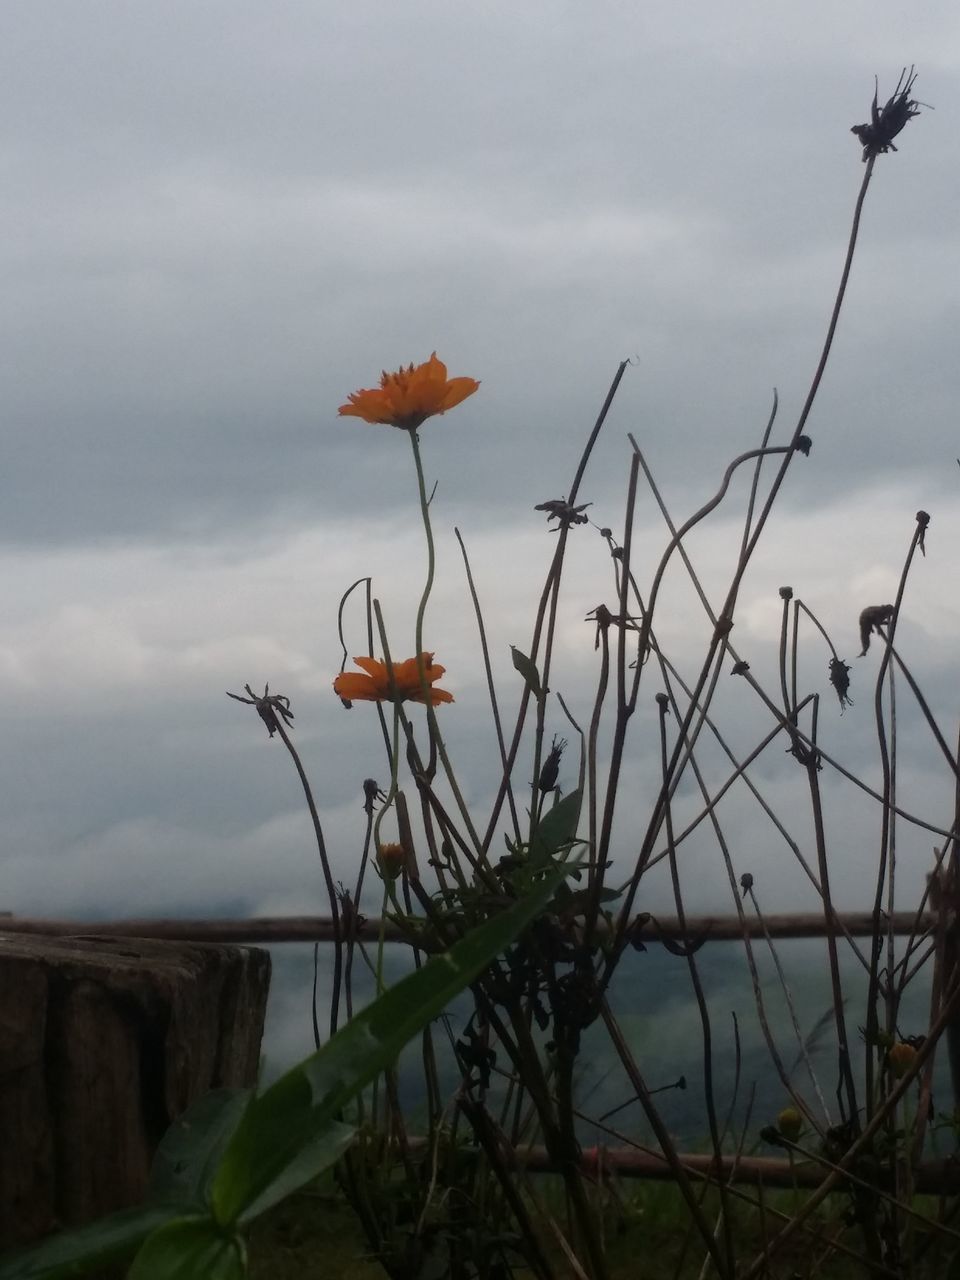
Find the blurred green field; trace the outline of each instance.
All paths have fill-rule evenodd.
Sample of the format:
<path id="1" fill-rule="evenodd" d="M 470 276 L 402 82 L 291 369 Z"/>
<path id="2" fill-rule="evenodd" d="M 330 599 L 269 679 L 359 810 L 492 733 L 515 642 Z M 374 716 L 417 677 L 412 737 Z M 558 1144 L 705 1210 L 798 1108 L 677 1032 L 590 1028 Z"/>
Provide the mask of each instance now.
<path id="1" fill-rule="evenodd" d="M 257 1222 L 250 1241 L 250 1280 L 383 1280 L 386 1274 L 369 1252 L 358 1222 L 344 1199 L 331 1188 L 295 1196 Z M 606 1244 L 611 1280 L 693 1280 L 701 1274 L 703 1251 L 691 1236 L 688 1215 L 673 1184 L 651 1181 L 620 1188 L 606 1220 Z M 825 1262 L 824 1242 L 842 1227 L 842 1217 L 849 1204 L 841 1197 L 831 1197 L 813 1223 L 822 1240 L 802 1235 L 771 1263 L 768 1273 L 771 1280 L 846 1280 L 870 1273 L 851 1258 L 839 1254 Z M 765 1230 L 756 1209 L 735 1202 L 733 1216 L 734 1241 L 740 1261 L 747 1262 L 756 1256 Z M 960 1255 L 951 1246 L 938 1250 L 932 1240 L 912 1274 L 918 1280 L 943 1280 L 960 1276 Z M 764 1200 L 769 1208 L 790 1211 L 792 1192 L 767 1192 Z M 556 1263 L 558 1277 L 574 1273 L 548 1246 L 547 1251 Z M 711 1192 L 705 1204 L 713 1221 L 717 1197 Z M 768 1215 L 766 1229 L 768 1236 L 776 1233 L 778 1224 Z M 923 1203 L 924 1212 L 935 1214 L 936 1204 L 930 1198 Z M 518 1267 L 517 1276 L 533 1275 Z"/>

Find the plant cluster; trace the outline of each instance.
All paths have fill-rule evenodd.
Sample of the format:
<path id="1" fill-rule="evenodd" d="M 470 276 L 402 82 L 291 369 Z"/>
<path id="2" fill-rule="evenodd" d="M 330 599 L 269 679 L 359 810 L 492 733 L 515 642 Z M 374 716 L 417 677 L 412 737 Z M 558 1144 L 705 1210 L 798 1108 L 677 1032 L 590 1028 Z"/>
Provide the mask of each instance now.
<path id="1" fill-rule="evenodd" d="M 242 1274 L 240 1226 L 337 1157 L 339 1177 L 375 1256 L 392 1279 L 609 1276 L 609 1232 L 627 1213 L 621 1177 L 652 1166 L 668 1174 L 684 1206 L 684 1252 L 725 1280 L 775 1276 L 802 1239 L 807 1275 L 827 1274 L 837 1262 L 880 1276 L 939 1275 L 959 1243 L 950 1166 L 929 1164 L 930 1138 L 939 1128 L 933 1101 L 934 1051 L 960 1010 L 955 948 L 958 800 L 945 823 L 905 811 L 896 791 L 896 690 L 902 677 L 940 753 L 952 794 L 960 795 L 959 763 L 895 640 L 911 567 L 924 547 L 929 515 L 917 512 L 895 600 L 860 613 L 862 649 L 880 651 L 873 698 L 882 785 L 875 789 L 841 763 L 825 741 L 819 705 L 828 684 L 843 710 L 850 706 L 851 669 L 810 607 L 784 587 L 775 688 L 764 687 L 733 635 L 743 581 L 789 471 L 812 451 L 808 423 L 835 335 L 874 164 L 916 113 L 912 72 L 858 134 L 866 163 L 840 282 L 818 366 L 794 427 L 777 436 L 777 397 L 757 445 L 732 458 L 709 501 L 676 523 L 632 435 L 622 519 L 598 526 L 594 504 L 580 500 L 589 461 L 628 365 L 620 364 L 564 495 L 536 504 L 556 536 L 527 646 L 511 650 L 517 682 L 509 700 L 496 684 L 485 622 L 465 545 L 459 541 L 478 628 L 498 757 L 497 792 L 481 819 L 450 757 L 442 725 L 457 709 L 426 633 L 435 573 L 434 533 L 420 430 L 479 391 L 476 379 L 449 376 L 437 353 L 351 395 L 339 414 L 394 428 L 407 437 L 426 548 L 425 578 L 409 643 L 398 651 L 369 577 L 348 587 L 339 609 L 343 667 L 332 688 L 343 704 L 372 703 L 390 781 L 364 780 L 360 869 L 351 890 L 338 886 L 314 796 L 293 740 L 290 701 L 281 695 L 243 696 L 292 755 L 311 812 L 329 904 L 334 954 L 327 1045 L 314 1003 L 315 1056 L 261 1096 L 240 1100 L 204 1150 L 214 1176 L 199 1176 L 190 1150 L 192 1210 L 152 1233 L 131 1275 L 154 1275 L 142 1258 L 217 1259 L 218 1277 Z M 732 1089 L 718 1083 L 718 1035 L 702 972 L 712 933 L 685 906 L 682 848 L 694 832 L 708 832 L 729 890 L 761 1027 L 783 1102 L 778 1115 L 756 1115 L 736 1047 Z M 661 943 L 675 958 L 696 1003 L 701 1034 L 700 1077 L 675 1083 L 701 1095 L 708 1151 L 695 1157 L 679 1148 L 612 994 L 624 958 Z M 724 795 L 742 788 L 809 880 L 821 906 L 831 1006 L 812 1033 L 803 1034 L 753 871 L 736 851 L 718 810 Z M 835 770 L 877 803 L 877 873 L 865 947 L 835 910 L 822 776 Z M 598 534 L 610 595 L 589 614 L 597 674 L 579 719 L 555 681 L 561 591 L 571 538 Z M 694 563 L 688 535 L 706 522 L 744 471 L 750 478 L 739 547 L 719 598 L 711 599 Z M 904 941 L 896 933 L 896 832 L 917 822 L 940 839 L 931 881 Z M 676 659 L 660 640 L 666 578 L 677 571 L 692 585 L 702 610 L 696 663 Z M 810 809 L 803 835 L 779 818 L 756 781 L 754 765 L 775 746 L 788 752 Z M 587 1038 L 604 1036 L 627 1101 L 599 1115 L 578 1087 Z M 766 725 L 748 751 L 732 747 L 715 714 L 721 680 L 733 676 Z M 631 750 L 639 738 L 658 775 L 649 805 L 630 808 L 629 858 L 622 824 Z M 794 1028 L 796 1065 L 772 1032 L 758 949 L 767 951 Z M 645 482 L 662 512 L 667 535 L 659 559 L 637 554 L 635 512 Z M 389 935 L 407 945 L 427 1001 L 414 1013 L 406 984 L 387 988 L 384 959 Z M 418 1027 L 424 1105 L 413 1111 L 403 1102 L 395 1055 Z M 645 879 L 662 862 L 671 883 L 676 920 L 657 920 L 644 907 Z M 903 994 L 920 974 L 930 975 L 930 1016 L 923 1029 L 902 1027 Z M 804 693 L 799 673 L 802 628 L 826 644 L 822 684 Z M 348 672 L 344 627 L 361 586 L 366 649 Z M 840 964 L 847 951 L 862 969 L 867 995 L 853 1018 Z M 378 998 L 358 1014 L 357 965 L 368 968 Z M 467 1009 L 457 1024 L 437 1017 L 454 991 L 466 988 Z M 379 922 L 360 915 L 374 875 L 383 898 Z M 759 1226 L 744 1257 L 736 1227 L 747 1210 Z M 642 1134 L 612 1117 L 629 1105 L 642 1115 Z M 765 1180 L 793 1189 L 788 1206 L 764 1193 Z M 703 765 L 709 751 L 726 763 L 719 785 Z M 696 813 L 681 826 L 678 799 L 699 796 Z M 3 1277 L 53 1275 L 22 1268 Z"/>

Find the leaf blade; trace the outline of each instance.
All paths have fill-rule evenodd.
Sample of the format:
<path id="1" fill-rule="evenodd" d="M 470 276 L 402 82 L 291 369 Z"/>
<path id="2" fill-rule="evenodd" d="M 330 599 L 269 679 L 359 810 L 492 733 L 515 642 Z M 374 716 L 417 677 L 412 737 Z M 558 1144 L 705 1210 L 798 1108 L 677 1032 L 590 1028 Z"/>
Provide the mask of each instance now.
<path id="1" fill-rule="evenodd" d="M 162 1139 L 153 1160 L 147 1192 L 150 1200 L 174 1200 L 195 1204 L 198 1210 L 205 1208 L 214 1175 L 227 1146 L 253 1096 L 253 1089 L 224 1089 L 210 1090 L 199 1099 L 171 1125 Z"/>
<path id="2" fill-rule="evenodd" d="M 577 789 L 566 796 L 550 809 L 540 820 L 534 836 L 531 857 L 534 866 L 540 866 L 546 863 L 575 841 L 581 806 L 581 791 Z"/>
<path id="3" fill-rule="evenodd" d="M 165 1203 L 126 1209 L 75 1229 L 57 1233 L 36 1245 L 9 1256 L 0 1263 L 0 1280 L 58 1280 L 62 1277 L 75 1277 L 86 1274 L 95 1267 L 99 1268 L 131 1258 L 153 1231 L 184 1215 L 191 1207 L 174 1203 Z"/>
<path id="4" fill-rule="evenodd" d="M 522 676 L 527 686 L 538 701 L 542 698 L 542 690 L 539 673 L 533 660 L 511 644 L 511 654 L 514 667 Z"/>
<path id="5" fill-rule="evenodd" d="M 208 1215 L 193 1215 L 174 1220 L 152 1232 L 140 1250 L 126 1280 L 212 1280 L 243 1280 L 247 1272 L 245 1243 L 234 1232 L 226 1232 Z"/>
<path id="6" fill-rule="evenodd" d="M 252 1101 L 231 1140 L 212 1185 L 211 1202 L 218 1222 L 227 1225 L 246 1215 L 306 1145 L 316 1140 L 349 1100 L 396 1058 L 407 1041 L 435 1016 L 497 956 L 548 903 L 567 869 L 548 872 L 524 897 L 465 936 L 450 949 L 395 985 L 338 1032 L 329 1042 Z"/>

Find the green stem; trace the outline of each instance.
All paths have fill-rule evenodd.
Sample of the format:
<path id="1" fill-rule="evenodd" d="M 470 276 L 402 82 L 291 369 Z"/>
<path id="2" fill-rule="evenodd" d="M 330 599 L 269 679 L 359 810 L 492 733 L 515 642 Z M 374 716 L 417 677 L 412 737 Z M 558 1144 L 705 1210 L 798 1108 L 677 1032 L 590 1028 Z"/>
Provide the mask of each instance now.
<path id="1" fill-rule="evenodd" d="M 378 935 L 377 955 L 375 970 L 375 991 L 377 999 L 383 995 L 385 989 L 383 981 L 383 966 L 385 943 L 385 932 L 388 895 L 388 882 L 384 880 L 383 894 Z M 375 1133 L 378 1128 L 379 1094 L 381 1075 L 378 1074 L 373 1080 L 371 1088 L 371 1122 Z"/>
<path id="2" fill-rule="evenodd" d="M 386 797 L 377 814 L 373 831 L 375 856 L 378 856 L 381 845 L 380 830 L 385 814 L 393 805 L 398 789 L 399 757 L 399 733 L 401 712 L 399 704 L 394 704 L 393 713 L 393 731 L 390 755 L 391 775 L 389 788 Z"/>
<path id="3" fill-rule="evenodd" d="M 419 663 L 419 656 L 423 651 L 423 626 L 427 604 L 432 590 L 435 573 L 435 550 L 423 469 L 419 446 L 419 440 L 415 429 L 408 433 L 411 442 L 416 470 L 421 511 L 427 546 L 427 575 L 416 618 L 416 650 Z M 426 685 L 423 671 L 421 671 L 421 681 L 424 685 L 425 697 L 429 691 Z"/>
<path id="4" fill-rule="evenodd" d="M 435 573 L 435 550 L 425 480 L 419 446 L 419 440 L 415 430 L 409 430 L 408 434 L 411 442 L 417 477 L 420 506 L 427 547 L 427 577 L 417 612 L 415 638 L 418 672 L 427 713 L 429 731 L 436 743 L 439 756 L 462 818 L 475 848 L 481 851 L 481 841 L 471 819 L 451 765 L 439 727 L 430 695 L 430 690 L 423 661 L 424 646 L 423 627 L 426 609 L 433 585 Z"/>
<path id="5" fill-rule="evenodd" d="M 377 997 L 381 996 L 385 990 L 383 978 L 386 918 L 388 904 L 390 900 L 390 882 L 384 878 L 383 887 L 383 892 L 378 935 L 376 970 L 376 993 Z"/>

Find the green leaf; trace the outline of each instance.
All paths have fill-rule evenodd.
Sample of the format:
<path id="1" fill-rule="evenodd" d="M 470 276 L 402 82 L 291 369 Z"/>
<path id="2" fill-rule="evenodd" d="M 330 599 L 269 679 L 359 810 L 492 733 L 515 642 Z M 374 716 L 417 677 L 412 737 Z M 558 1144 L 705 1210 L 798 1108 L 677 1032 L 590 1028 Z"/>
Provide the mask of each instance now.
<path id="1" fill-rule="evenodd" d="M 293 1189 L 289 1172 L 304 1150 L 324 1134 L 349 1100 L 396 1059 L 406 1042 L 430 1021 L 498 955 L 548 903 L 567 870 L 560 869 L 545 876 L 527 895 L 465 936 L 446 953 L 432 958 L 423 968 L 398 983 L 361 1012 L 317 1052 L 279 1079 L 271 1088 L 251 1102 L 231 1140 L 212 1186 L 212 1205 L 218 1221 L 226 1225 L 248 1217 L 256 1204 L 273 1199 L 267 1193 L 281 1177 L 288 1191 Z"/>
<path id="2" fill-rule="evenodd" d="M 119 1211 L 88 1225 L 51 1236 L 38 1245 L 9 1256 L 0 1265 L 0 1280 L 57 1280 L 61 1277 L 78 1277 L 130 1258 L 153 1231 L 188 1212 L 192 1206 L 168 1203 L 143 1206 Z"/>
<path id="3" fill-rule="evenodd" d="M 173 1199 L 194 1205 L 197 1210 L 204 1210 L 212 1181 L 223 1154 L 253 1095 L 253 1089 L 223 1089 L 211 1090 L 198 1100 L 172 1124 L 161 1141 L 153 1161 L 147 1195 L 150 1200 Z"/>
<path id="4" fill-rule="evenodd" d="M 535 663 L 527 656 L 515 647 L 511 646 L 512 661 L 515 668 L 523 677 L 527 686 L 538 701 L 542 696 L 540 677 Z"/>
<path id="5" fill-rule="evenodd" d="M 558 904 L 558 910 L 560 914 L 573 918 L 584 912 L 594 899 L 594 891 L 588 888 L 569 893 L 569 897 L 564 897 Z M 620 898 L 621 892 L 617 889 L 604 888 L 600 890 L 597 901 L 601 904 L 614 902 Z"/>
<path id="6" fill-rule="evenodd" d="M 239 1236 L 222 1228 L 210 1216 L 191 1216 L 168 1223 L 154 1231 L 145 1242 L 127 1276 L 127 1280 L 238 1280 L 243 1280 L 247 1272 L 245 1244 Z"/>
<path id="7" fill-rule="evenodd" d="M 575 841 L 581 806 L 581 791 L 577 789 L 566 796 L 543 816 L 538 825 L 531 848 L 531 864 L 536 867 L 541 865 L 553 858 Z"/>
<path id="8" fill-rule="evenodd" d="M 356 1133 L 356 1126 L 330 1121 L 323 1129 L 314 1141 L 303 1147 L 283 1171 L 252 1204 L 245 1209 L 238 1221 L 245 1223 L 251 1221 L 305 1185 L 313 1181 L 325 1170 L 337 1162 L 354 1140 Z"/>

